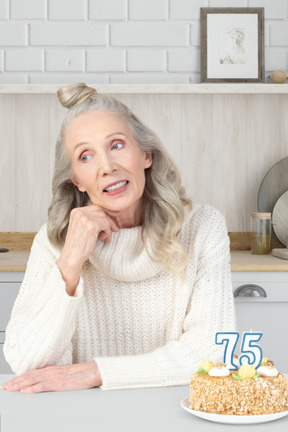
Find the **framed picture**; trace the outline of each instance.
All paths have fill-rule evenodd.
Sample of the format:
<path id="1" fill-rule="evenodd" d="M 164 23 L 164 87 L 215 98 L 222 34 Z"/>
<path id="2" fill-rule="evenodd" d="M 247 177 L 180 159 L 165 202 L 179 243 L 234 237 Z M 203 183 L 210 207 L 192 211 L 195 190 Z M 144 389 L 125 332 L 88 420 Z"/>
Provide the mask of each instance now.
<path id="1" fill-rule="evenodd" d="M 201 82 L 265 82 L 264 69 L 264 8 L 201 8 Z"/>

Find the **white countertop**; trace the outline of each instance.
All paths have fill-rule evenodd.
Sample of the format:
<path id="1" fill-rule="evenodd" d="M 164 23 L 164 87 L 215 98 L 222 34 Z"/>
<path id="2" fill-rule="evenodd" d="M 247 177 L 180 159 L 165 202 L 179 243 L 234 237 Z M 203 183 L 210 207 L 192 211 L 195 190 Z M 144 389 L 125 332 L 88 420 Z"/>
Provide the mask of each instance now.
<path id="1" fill-rule="evenodd" d="M 19 392 L 11 393 L 0 390 L 1 432 L 77 432 L 81 431 L 86 432 L 181 432 L 229 432 L 238 430 L 241 426 L 220 424 L 201 419 L 185 411 L 180 405 L 181 400 L 189 396 L 189 386 L 175 387 L 106 391 L 96 388 L 88 390 L 60 392 L 48 392 L 31 395 L 25 395 Z M 243 426 L 246 432 L 271 432 L 286 432 L 288 428 L 288 416 L 272 422 Z M 10 375 L 0 375 L 0 385 L 13 377 Z"/>

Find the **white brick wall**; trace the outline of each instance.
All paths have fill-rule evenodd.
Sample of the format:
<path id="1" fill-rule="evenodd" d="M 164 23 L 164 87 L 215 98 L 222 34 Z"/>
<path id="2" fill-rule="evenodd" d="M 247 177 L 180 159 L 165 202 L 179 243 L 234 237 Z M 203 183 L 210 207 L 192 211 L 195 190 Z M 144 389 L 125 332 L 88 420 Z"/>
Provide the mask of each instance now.
<path id="1" fill-rule="evenodd" d="M 24 20 L 45 19 L 46 17 L 46 0 L 10 0 L 11 15 L 11 19 L 13 20 L 26 19 Z"/>
<path id="2" fill-rule="evenodd" d="M 166 68 L 166 54 L 165 50 L 161 49 L 148 49 L 139 48 L 137 49 L 131 49 L 127 50 L 127 72 L 164 72 Z"/>
<path id="3" fill-rule="evenodd" d="M 207 7 L 208 5 L 208 1 L 206 0 L 170 0 L 170 18 L 180 20 L 195 19 L 199 20 L 200 18 L 200 8 L 203 7 Z"/>
<path id="4" fill-rule="evenodd" d="M 68 22 L 64 22 L 34 23 L 30 24 L 30 44 L 40 46 L 104 46 L 107 42 L 108 29 L 106 24 L 97 24 L 93 22 Z"/>
<path id="5" fill-rule="evenodd" d="M 6 51 L 9 47 L 20 46 L 26 46 L 28 42 L 28 25 L 21 23 L 21 24 L 13 22 L 8 22 L 4 21 L 6 22 L 1 22 L 0 29 L 0 41 L 1 47 L 7 46 Z"/>
<path id="6" fill-rule="evenodd" d="M 275 69 L 288 69 L 288 0 L 0 0 L 0 83 L 69 83 L 77 81 L 85 81 L 91 83 L 179 83 L 200 82 L 200 7 L 265 7 L 265 63 L 266 77 Z"/>
<path id="7" fill-rule="evenodd" d="M 23 71 L 39 71 L 43 70 L 43 50 L 36 48 L 17 48 L 15 49 L 11 49 L 6 51 L 5 56 L 5 67 L 6 71 L 16 71 L 20 72 Z"/>
<path id="8" fill-rule="evenodd" d="M 129 5 L 129 20 L 167 20 L 168 16 L 168 8 L 169 0 L 130 0 Z"/>
<path id="9" fill-rule="evenodd" d="M 116 20 L 125 20 L 127 17 L 127 0 L 88 0 L 89 12 L 89 18 L 93 20 L 103 20 L 107 21 Z"/>
<path id="10" fill-rule="evenodd" d="M 111 23 L 111 45 L 122 46 L 136 46 L 140 47 L 149 46 L 180 46 L 178 47 L 185 46 L 189 43 L 189 24 L 184 23 L 172 22 L 163 23 L 161 22 L 127 22 L 123 23 Z"/>
<path id="11" fill-rule="evenodd" d="M 46 70 L 50 72 L 63 72 L 61 71 L 70 72 L 84 72 L 85 68 L 85 51 L 84 49 L 58 48 L 47 48 L 46 51 Z"/>
<path id="12" fill-rule="evenodd" d="M 8 12 L 9 14 L 8 8 L 8 4 L 7 0 L 0 0 L 0 17 L 1 21 L 3 19 L 8 19 Z"/>
<path id="13" fill-rule="evenodd" d="M 124 72 L 125 66 L 125 53 L 123 49 L 107 48 L 100 49 L 94 50 L 96 49 L 87 49 L 87 72 Z"/>
<path id="14" fill-rule="evenodd" d="M 49 7 L 48 16 L 49 20 L 85 20 L 87 16 L 87 3 L 82 0 L 49 0 Z"/>

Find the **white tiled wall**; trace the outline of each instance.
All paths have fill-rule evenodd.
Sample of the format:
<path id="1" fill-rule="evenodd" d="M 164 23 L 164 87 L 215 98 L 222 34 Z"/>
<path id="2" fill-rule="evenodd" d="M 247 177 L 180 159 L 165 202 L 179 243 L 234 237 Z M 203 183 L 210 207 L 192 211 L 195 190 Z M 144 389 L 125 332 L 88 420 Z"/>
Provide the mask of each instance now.
<path id="1" fill-rule="evenodd" d="M 288 70 L 288 0 L 0 0 L 0 83 L 67 83 L 81 80 L 92 83 L 179 83 L 200 82 L 200 7 L 265 7 L 265 63 L 266 77 L 272 71 L 278 69 Z"/>

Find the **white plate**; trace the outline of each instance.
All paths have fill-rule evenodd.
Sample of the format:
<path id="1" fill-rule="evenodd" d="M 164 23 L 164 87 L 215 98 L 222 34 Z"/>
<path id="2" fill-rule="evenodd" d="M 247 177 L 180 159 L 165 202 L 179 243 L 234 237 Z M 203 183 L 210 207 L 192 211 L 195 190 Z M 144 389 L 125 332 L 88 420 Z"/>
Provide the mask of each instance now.
<path id="1" fill-rule="evenodd" d="M 183 408 L 190 413 L 198 417 L 211 421 L 220 423 L 237 424 L 251 424 L 267 422 L 275 420 L 288 415 L 288 411 L 285 411 L 273 414 L 253 415 L 242 416 L 234 415 L 215 414 L 192 410 L 189 406 L 189 397 L 182 400 L 181 403 L 182 408 Z"/>
<path id="2" fill-rule="evenodd" d="M 266 174 L 263 179 L 258 192 L 257 203 L 259 212 L 272 212 L 278 198 L 288 190 L 288 156 L 287 156 L 276 163 Z M 274 228 L 272 224 L 273 237 L 277 237 Z M 286 241 L 285 239 L 284 245 L 286 245 Z"/>
<path id="3" fill-rule="evenodd" d="M 288 220 L 287 216 L 288 208 L 288 191 L 283 194 L 280 197 L 277 201 L 273 209 L 272 216 L 272 221 L 274 230 L 277 237 L 282 244 L 286 246 L 286 244 L 288 240 L 287 236 L 288 234 Z"/>

